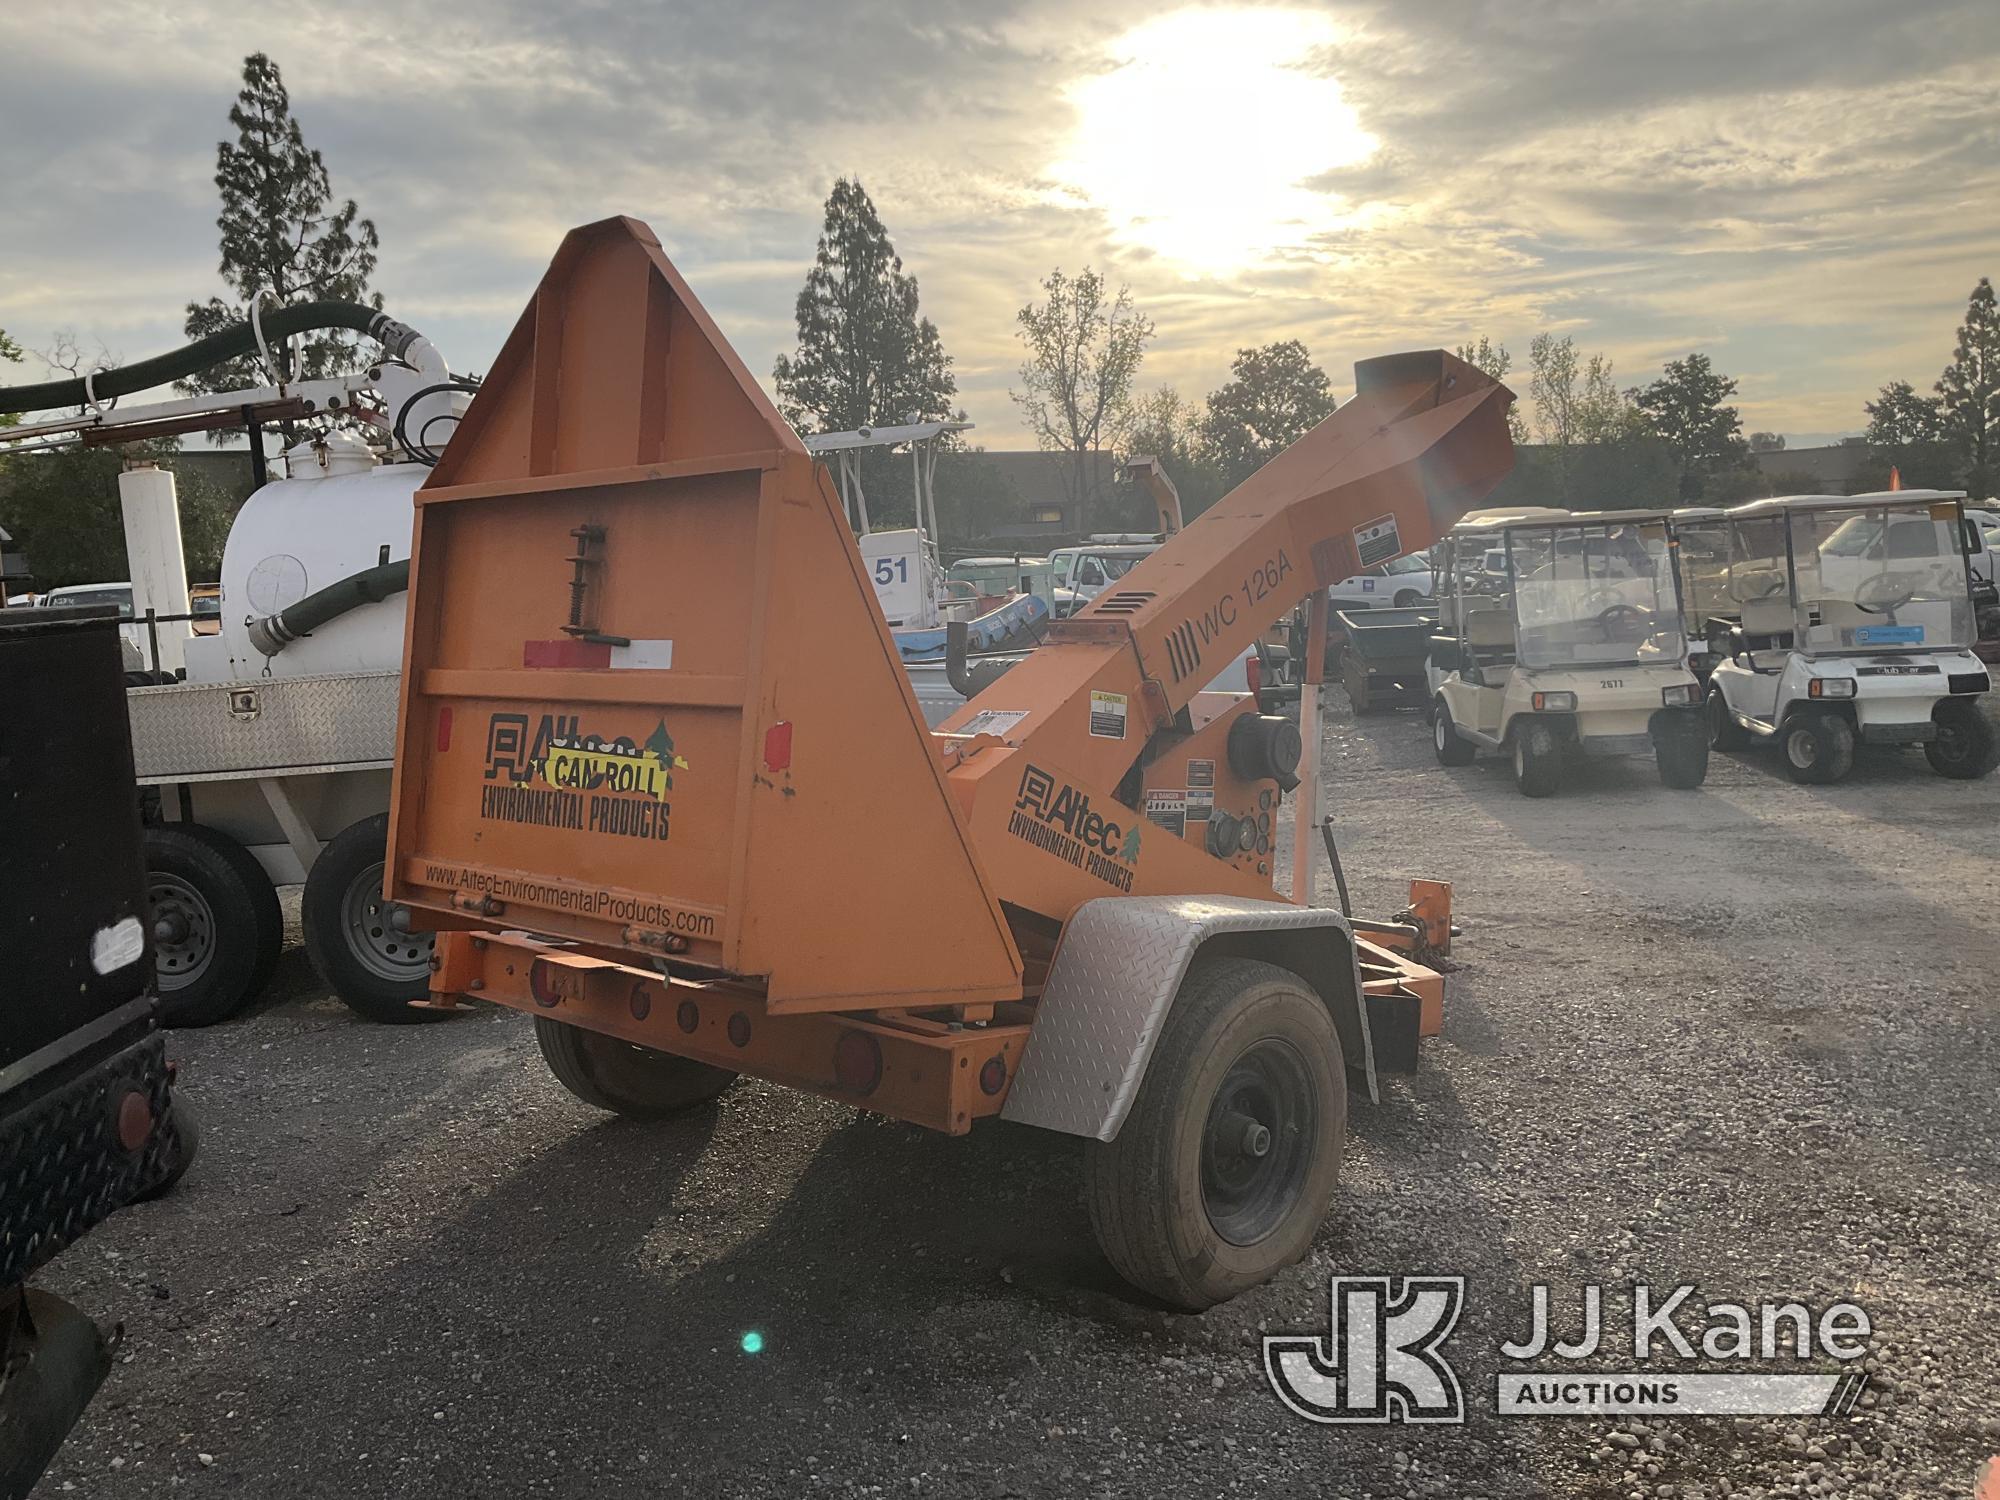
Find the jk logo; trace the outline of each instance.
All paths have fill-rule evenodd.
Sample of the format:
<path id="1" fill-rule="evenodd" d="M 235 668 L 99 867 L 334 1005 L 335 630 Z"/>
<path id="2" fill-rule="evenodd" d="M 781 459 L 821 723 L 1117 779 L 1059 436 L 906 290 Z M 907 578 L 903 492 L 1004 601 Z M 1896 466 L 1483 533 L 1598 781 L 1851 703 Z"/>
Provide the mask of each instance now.
<path id="1" fill-rule="evenodd" d="M 1388 1277 L 1333 1277 L 1330 1284 L 1330 1337 L 1268 1336 L 1263 1340 L 1265 1372 L 1279 1398 L 1298 1415 L 1318 1423 L 1463 1423 L 1464 1403 L 1457 1375 L 1437 1350 L 1453 1330 L 1463 1306 L 1464 1277 L 1406 1277 L 1395 1294 Z"/>

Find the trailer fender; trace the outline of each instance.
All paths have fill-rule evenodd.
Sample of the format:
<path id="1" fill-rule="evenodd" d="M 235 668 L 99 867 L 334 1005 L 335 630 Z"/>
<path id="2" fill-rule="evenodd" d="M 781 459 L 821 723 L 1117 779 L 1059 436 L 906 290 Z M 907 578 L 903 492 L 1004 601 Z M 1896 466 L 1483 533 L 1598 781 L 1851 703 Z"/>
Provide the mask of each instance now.
<path id="1" fill-rule="evenodd" d="M 1106 1141 L 1115 1139 L 1144 1078 L 1150 1056 L 1189 966 L 1202 952 L 1259 959 L 1295 972 L 1324 999 L 1339 1032 L 1349 1067 L 1364 1072 L 1371 1101 L 1379 1098 L 1374 1059 L 1351 929 L 1337 910 L 1231 897 L 1105 897 L 1083 903 L 1067 923 L 1050 968 L 1021 1063 L 1001 1115 L 1004 1119 Z"/>

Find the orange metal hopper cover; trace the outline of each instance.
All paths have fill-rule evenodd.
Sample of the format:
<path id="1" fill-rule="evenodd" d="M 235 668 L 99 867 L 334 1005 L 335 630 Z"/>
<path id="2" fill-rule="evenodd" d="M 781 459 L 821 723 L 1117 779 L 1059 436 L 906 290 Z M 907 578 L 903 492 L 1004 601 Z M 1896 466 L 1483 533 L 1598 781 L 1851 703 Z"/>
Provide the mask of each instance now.
<path id="1" fill-rule="evenodd" d="M 831 485 L 720 335 L 645 225 L 620 217 L 571 231 L 430 480 L 419 494 L 387 883 L 391 897 L 436 913 L 766 980 L 772 1010 L 818 1010 L 1018 998 L 1021 959 L 979 865 Z"/>

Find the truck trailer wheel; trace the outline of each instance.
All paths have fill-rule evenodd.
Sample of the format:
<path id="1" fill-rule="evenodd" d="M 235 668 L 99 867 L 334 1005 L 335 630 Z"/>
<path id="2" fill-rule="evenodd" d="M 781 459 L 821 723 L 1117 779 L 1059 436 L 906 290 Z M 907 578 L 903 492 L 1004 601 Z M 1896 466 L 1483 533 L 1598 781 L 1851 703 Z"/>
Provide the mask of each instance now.
<path id="1" fill-rule="evenodd" d="M 152 932 L 162 1020 L 169 1026 L 208 1026 L 235 1014 L 266 985 L 282 947 L 283 923 L 274 886 L 254 857 L 232 838 L 196 823 L 150 825 L 144 832 L 147 915 Z"/>
<path id="2" fill-rule="evenodd" d="M 1939 736 L 1924 745 L 1925 755 L 1933 770 L 1942 776 L 1954 779 L 1976 779 L 1990 773 L 2000 761 L 2000 740 L 1996 740 L 1994 728 L 1976 699 L 1954 698 L 1941 701 L 1933 714 Z"/>
<path id="3" fill-rule="evenodd" d="M 351 824 L 327 845 L 309 872 L 301 902 L 301 920 L 307 953 L 323 981 L 358 1015 L 383 1024 L 406 1024 L 440 1019 L 449 1012 L 412 1009 L 410 1002 L 427 996 L 434 934 L 407 930 L 407 914 L 382 898 L 388 814 L 380 813 Z"/>
<path id="4" fill-rule="evenodd" d="M 1433 706 L 1433 729 L 1435 754 L 1440 764 L 1449 767 L 1457 767 L 1471 764 L 1476 756 L 1476 746 L 1457 733 L 1444 698 L 1439 696 Z"/>
<path id="5" fill-rule="evenodd" d="M 1658 772 L 1663 785 L 1673 789 L 1693 789 L 1701 787 L 1705 779 L 1710 754 L 1709 727 L 1700 713 L 1691 707 L 1663 711 L 1655 721 L 1653 739 Z"/>
<path id="6" fill-rule="evenodd" d="M 1852 767 L 1855 744 L 1854 729 L 1843 715 L 1822 710 L 1802 709 L 1792 714 L 1779 734 L 1788 773 L 1796 783 L 1818 785 L 1831 784 L 1843 778 Z"/>
<path id="7" fill-rule="evenodd" d="M 1340 1039 L 1325 1004 L 1296 974 L 1266 963 L 1230 957 L 1196 961 L 1181 986 L 1130 1112 L 1115 1140 L 1086 1144 L 1084 1184 L 1093 1229 L 1108 1259 L 1126 1280 L 1176 1306 L 1196 1312 L 1239 1294 L 1303 1257 L 1329 1209 L 1344 1150 L 1347 1100 Z"/>
<path id="8" fill-rule="evenodd" d="M 1560 738 L 1549 725 L 1535 718 L 1523 718 L 1517 721 L 1510 737 L 1513 768 L 1518 789 L 1525 797 L 1538 798 L 1554 795 L 1560 787 L 1564 766 L 1563 744 Z"/>
<path id="9" fill-rule="evenodd" d="M 1730 751 L 1743 749 L 1749 742 L 1749 733 L 1734 716 L 1720 687 L 1711 683 L 1705 701 L 1709 742 L 1712 749 Z"/>
<path id="10" fill-rule="evenodd" d="M 627 1042 L 602 1034 L 539 1016 L 535 1018 L 536 1039 L 550 1071 L 575 1097 L 595 1107 L 638 1119 L 661 1119 L 688 1112 L 717 1097 L 737 1079 L 737 1073 Z"/>

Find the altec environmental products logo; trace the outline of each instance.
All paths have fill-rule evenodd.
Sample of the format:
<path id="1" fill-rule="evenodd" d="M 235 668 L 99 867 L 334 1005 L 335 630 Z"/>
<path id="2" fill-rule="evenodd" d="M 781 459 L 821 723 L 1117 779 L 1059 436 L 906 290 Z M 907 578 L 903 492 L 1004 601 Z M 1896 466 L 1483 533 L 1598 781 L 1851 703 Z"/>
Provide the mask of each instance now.
<path id="1" fill-rule="evenodd" d="M 1611 1415 L 1684 1416 L 1761 1415 L 1844 1415 L 1853 1409 L 1867 1382 L 1862 1372 L 1798 1373 L 1771 1370 L 1773 1364 L 1825 1359 L 1844 1364 L 1862 1358 L 1873 1327 L 1857 1304 L 1838 1302 L 1817 1313 L 1797 1301 L 1701 1302 L 1692 1284 L 1659 1291 L 1643 1283 L 1629 1289 L 1629 1323 L 1614 1336 L 1607 1330 L 1605 1289 L 1592 1283 L 1582 1289 L 1573 1339 L 1554 1335 L 1550 1287 L 1531 1286 L 1528 1335 L 1500 1344 L 1494 1410 L 1500 1416 Z M 1316 1423 L 1462 1423 L 1466 1399 L 1446 1350 L 1465 1303 L 1464 1277 L 1332 1277 L 1327 1336 L 1272 1335 L 1263 1340 L 1264 1370 L 1276 1394 L 1293 1412 Z M 1615 1359 L 1628 1353 L 1636 1369 L 1574 1369 L 1574 1361 Z M 1745 1366 L 1685 1373 L 1655 1360 Z"/>

